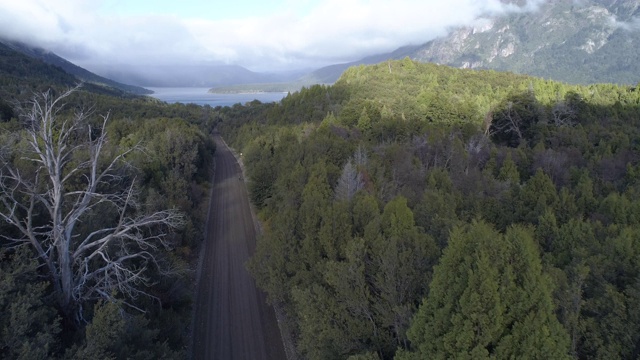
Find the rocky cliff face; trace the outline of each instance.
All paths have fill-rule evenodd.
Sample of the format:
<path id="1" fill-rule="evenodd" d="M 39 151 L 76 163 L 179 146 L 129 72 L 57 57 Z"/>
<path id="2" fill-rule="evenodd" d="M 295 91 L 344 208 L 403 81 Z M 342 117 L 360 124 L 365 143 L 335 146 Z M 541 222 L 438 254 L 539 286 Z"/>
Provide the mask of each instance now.
<path id="1" fill-rule="evenodd" d="M 474 26 L 457 29 L 446 37 L 429 42 L 410 55 L 417 61 L 440 63 L 463 68 L 484 68 L 530 74 L 575 83 L 601 82 L 636 83 L 640 80 L 640 62 L 636 61 L 640 54 L 640 0 L 545 0 L 533 11 L 525 11 L 526 0 L 501 0 L 517 6 L 515 11 L 505 16 L 479 19 Z"/>

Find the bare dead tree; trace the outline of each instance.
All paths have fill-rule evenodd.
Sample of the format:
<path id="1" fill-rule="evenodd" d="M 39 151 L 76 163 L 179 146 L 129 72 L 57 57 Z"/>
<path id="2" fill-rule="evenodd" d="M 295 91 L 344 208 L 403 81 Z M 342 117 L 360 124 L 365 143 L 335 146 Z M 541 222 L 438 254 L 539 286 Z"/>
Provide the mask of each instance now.
<path id="1" fill-rule="evenodd" d="M 500 123 L 494 123 L 497 132 L 512 133 L 517 137 L 518 141 L 522 141 L 524 137 L 522 130 L 521 131 L 523 120 L 519 113 L 515 110 L 513 102 L 509 101 L 506 106 L 503 112 L 503 119 L 505 120 Z"/>
<path id="2" fill-rule="evenodd" d="M 564 100 L 559 100 L 553 107 L 551 111 L 553 118 L 554 124 L 558 127 L 568 127 L 573 126 L 575 121 L 577 117 L 577 112 L 575 108 L 571 104 Z"/>
<path id="3" fill-rule="evenodd" d="M 335 199 L 343 201 L 347 201 L 351 200 L 356 193 L 364 187 L 364 182 L 361 174 L 356 167 L 352 164 L 352 160 L 350 158 L 344 166 L 342 173 L 339 179 L 335 189 Z"/>
<path id="4" fill-rule="evenodd" d="M 493 112 L 489 111 L 485 116 L 483 120 L 483 132 L 486 137 L 491 137 L 494 133 L 496 131 L 492 131 L 493 116 Z"/>
<path id="5" fill-rule="evenodd" d="M 366 150 L 362 144 L 359 144 L 359 145 L 355 152 L 354 151 L 353 159 L 355 163 L 356 166 L 366 167 L 368 164 L 368 155 Z"/>
<path id="6" fill-rule="evenodd" d="M 169 246 L 166 236 L 171 229 L 181 226 L 184 220 L 179 212 L 170 209 L 140 216 L 133 179 L 121 171 L 126 157 L 134 149 L 128 149 L 111 156 L 106 155 L 105 146 L 107 142 L 106 125 L 110 115 L 102 116 L 100 129 L 94 129 L 86 123 L 92 112 L 77 111 L 72 115 L 63 115 L 64 101 L 78 88 L 74 88 L 55 98 L 50 91 L 35 96 L 22 113 L 26 128 L 21 151 L 6 149 L 0 153 L 0 218 L 15 229 L 14 233 L 0 235 L 12 246 L 28 245 L 32 248 L 50 278 L 59 306 L 66 316 L 78 322 L 82 319 L 82 303 L 99 298 L 112 300 L 116 291 L 132 299 L 145 294 L 144 286 L 149 284 L 146 268 L 157 263 L 156 249 Z M 89 220 L 96 217 L 97 212 L 113 213 L 112 221 L 103 218 L 99 228 L 87 229 Z"/>
<path id="7" fill-rule="evenodd" d="M 484 134 L 476 136 L 472 136 L 464 145 L 467 152 L 472 155 L 476 155 L 478 154 L 488 147 L 488 138 Z"/>

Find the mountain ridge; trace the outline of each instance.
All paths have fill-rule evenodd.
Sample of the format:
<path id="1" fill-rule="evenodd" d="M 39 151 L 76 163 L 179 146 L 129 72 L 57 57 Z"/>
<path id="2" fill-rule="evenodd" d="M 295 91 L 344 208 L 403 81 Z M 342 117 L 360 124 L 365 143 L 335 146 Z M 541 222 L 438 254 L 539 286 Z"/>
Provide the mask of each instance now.
<path id="1" fill-rule="evenodd" d="M 151 92 L 139 86 L 166 87 L 202 87 L 217 88 L 221 91 L 235 91 L 258 88 L 290 89 L 317 84 L 331 84 L 337 81 L 343 72 L 351 66 L 375 64 L 389 60 L 399 60 L 407 57 L 418 62 L 429 62 L 461 68 L 484 69 L 515 72 L 574 84 L 611 83 L 634 85 L 640 82 L 640 62 L 635 61 L 640 55 L 640 2 L 633 0 L 552 0 L 536 1 L 535 11 L 531 0 L 499 0 L 511 8 L 510 13 L 477 19 L 474 24 L 453 29 L 447 35 L 419 45 L 402 46 L 391 52 L 371 55 L 356 61 L 326 66 L 310 72 L 270 73 L 255 72 L 238 65 L 210 64 L 175 66 L 149 65 L 134 67 L 116 67 L 110 64 L 91 68 L 102 77 L 77 66 L 49 51 L 14 42 L 1 41 L 16 50 L 61 68 L 84 81 L 105 85 L 136 94 L 148 94 Z M 134 85 L 125 85 L 121 81 Z"/>
<path id="2" fill-rule="evenodd" d="M 238 65 L 206 64 L 202 65 L 185 65 L 180 67 L 164 65 L 147 66 L 143 68 L 119 69 L 107 68 L 97 70 L 106 76 L 120 81 L 126 79 L 130 82 L 139 86 L 160 87 L 213 87 L 232 84 L 246 84 L 282 82 L 295 80 L 301 74 L 279 74 L 255 72 Z"/>
<path id="3" fill-rule="evenodd" d="M 332 65 L 317 70 L 311 74 L 327 83 L 334 83 L 349 66 L 372 63 L 368 59 L 396 60 L 407 57 L 420 62 L 431 62 L 461 68 L 488 69 L 526 74 L 575 84 L 602 83 L 635 84 L 640 81 L 640 64 L 633 61 L 640 56 L 640 3 L 633 0 L 547 0 L 540 3 L 536 11 L 518 11 L 499 16 L 479 18 L 474 25 L 456 28 L 447 35 L 416 46 L 404 46 L 390 53 L 376 55 L 345 64 Z M 528 4 L 523 0 L 500 0 L 506 4 L 510 4 L 523 8 Z"/>
<path id="4" fill-rule="evenodd" d="M 25 55 L 31 58 L 38 59 L 48 64 L 59 67 L 66 72 L 76 77 L 80 80 L 84 82 L 92 83 L 99 86 L 104 85 L 129 93 L 137 95 L 146 95 L 154 93 L 147 89 L 140 87 L 126 84 L 107 78 L 98 75 L 90 71 L 76 65 L 52 52 L 42 48 L 33 46 L 20 42 L 0 39 L 0 42 L 9 48 Z"/>
<path id="5" fill-rule="evenodd" d="M 572 0 L 544 1 L 537 11 L 482 20 L 475 26 L 459 28 L 446 37 L 434 40 L 424 45 L 410 57 L 421 62 L 431 62 L 463 68 L 475 68 L 517 72 L 572 83 L 586 83 L 609 82 L 631 84 L 640 81 L 640 66 L 631 61 L 640 55 L 640 31 L 625 28 L 624 22 L 633 20 L 639 12 L 639 5 L 634 1 L 598 0 L 576 2 Z"/>

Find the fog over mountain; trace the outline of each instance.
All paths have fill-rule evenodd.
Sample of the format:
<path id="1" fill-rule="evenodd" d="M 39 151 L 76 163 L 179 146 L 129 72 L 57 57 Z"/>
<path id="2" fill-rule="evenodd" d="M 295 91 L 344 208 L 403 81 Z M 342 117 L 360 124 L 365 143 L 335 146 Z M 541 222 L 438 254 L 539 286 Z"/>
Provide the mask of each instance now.
<path id="1" fill-rule="evenodd" d="M 545 2 L 534 12 L 481 19 L 475 25 L 458 28 L 449 35 L 429 42 L 417 48 L 408 57 L 423 62 L 432 62 L 464 68 L 491 69 L 521 73 L 573 83 L 611 82 L 629 84 L 637 84 L 640 80 L 640 63 L 636 62 L 640 54 L 640 3 L 636 0 L 556 0 Z"/>
<path id="2" fill-rule="evenodd" d="M 499 15 L 478 17 L 472 24 L 452 29 L 449 34 L 415 46 L 402 47 L 392 52 L 368 57 L 357 61 L 325 67 L 313 72 L 305 77 L 311 82 L 333 83 L 350 66 L 375 63 L 390 59 L 400 59 L 407 57 L 422 62 L 432 62 L 461 68 L 490 69 L 526 74 L 573 83 L 611 82 L 625 84 L 637 84 L 640 80 L 640 64 L 636 61 L 640 56 L 640 3 L 636 0 L 555 0 L 538 3 L 536 7 Z M 525 0 L 503 2 L 524 6 Z"/>
<path id="3" fill-rule="evenodd" d="M 403 0 L 395 2 L 352 0 L 339 3 L 333 0 L 326 2 L 306 1 L 294 4 L 287 1 L 258 9 L 255 5 L 242 2 L 233 6 L 255 11 L 212 9 L 203 2 L 186 2 L 183 7 L 161 0 L 152 7 L 129 9 L 130 4 L 115 0 L 98 2 L 94 5 L 78 0 L 53 0 L 45 4 L 32 0 L 16 3 L 0 0 L 0 36 L 47 49 L 76 64 L 105 77 L 127 84 L 157 87 L 214 87 L 231 84 L 294 82 L 302 85 L 334 82 L 347 67 L 409 57 L 415 60 L 461 67 L 519 72 L 571 82 L 611 82 L 634 83 L 640 80 L 640 65 L 635 62 L 640 48 L 640 19 L 637 0 L 456 0 L 447 2 Z"/>
<path id="4" fill-rule="evenodd" d="M 0 0 L 0 36 L 50 50 L 75 64 L 104 76 L 114 77 L 119 81 L 147 85 L 148 79 L 162 77 L 170 84 L 175 77 L 187 79 L 192 84 L 189 74 L 197 73 L 203 82 L 224 78 L 224 73 L 246 75 L 242 69 L 217 66 L 241 66 L 253 72 L 278 73 L 314 68 L 357 60 L 367 56 L 388 52 L 408 44 L 420 44 L 448 33 L 449 29 L 473 23 L 477 17 L 535 10 L 542 0 L 521 1 L 517 4 L 498 0 L 454 0 L 445 2 L 437 0 L 399 0 L 394 2 L 379 0 L 279 1 L 266 4 L 247 0 L 221 4 L 217 2 L 126 1 L 110 0 L 87 2 L 82 0 L 20 1 Z"/>
<path id="5" fill-rule="evenodd" d="M 244 67 L 237 65 L 211 64 L 195 64 L 188 66 L 158 65 L 122 67 L 96 66 L 95 71 L 106 77 L 138 86 L 159 87 L 214 87 L 223 85 L 236 84 L 271 83 L 295 81 L 311 70 L 306 70 L 272 73 L 251 71 Z"/>

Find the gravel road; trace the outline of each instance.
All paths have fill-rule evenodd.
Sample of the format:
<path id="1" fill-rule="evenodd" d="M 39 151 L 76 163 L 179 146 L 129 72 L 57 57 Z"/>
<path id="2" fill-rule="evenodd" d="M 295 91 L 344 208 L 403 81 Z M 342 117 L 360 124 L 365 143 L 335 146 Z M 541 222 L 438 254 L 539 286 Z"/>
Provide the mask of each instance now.
<path id="1" fill-rule="evenodd" d="M 193 359 L 235 360 L 248 359 L 255 360 L 266 359 L 280 360 L 286 358 L 273 308 L 267 304 L 265 294 L 256 288 L 255 282 L 246 269 L 245 264 L 255 249 L 256 233 L 246 188 L 241 176 L 240 168 L 232 153 L 220 137 L 216 134 L 216 169 L 208 222 L 202 259 L 199 271 L 199 281 L 196 299 L 193 335 Z"/>

